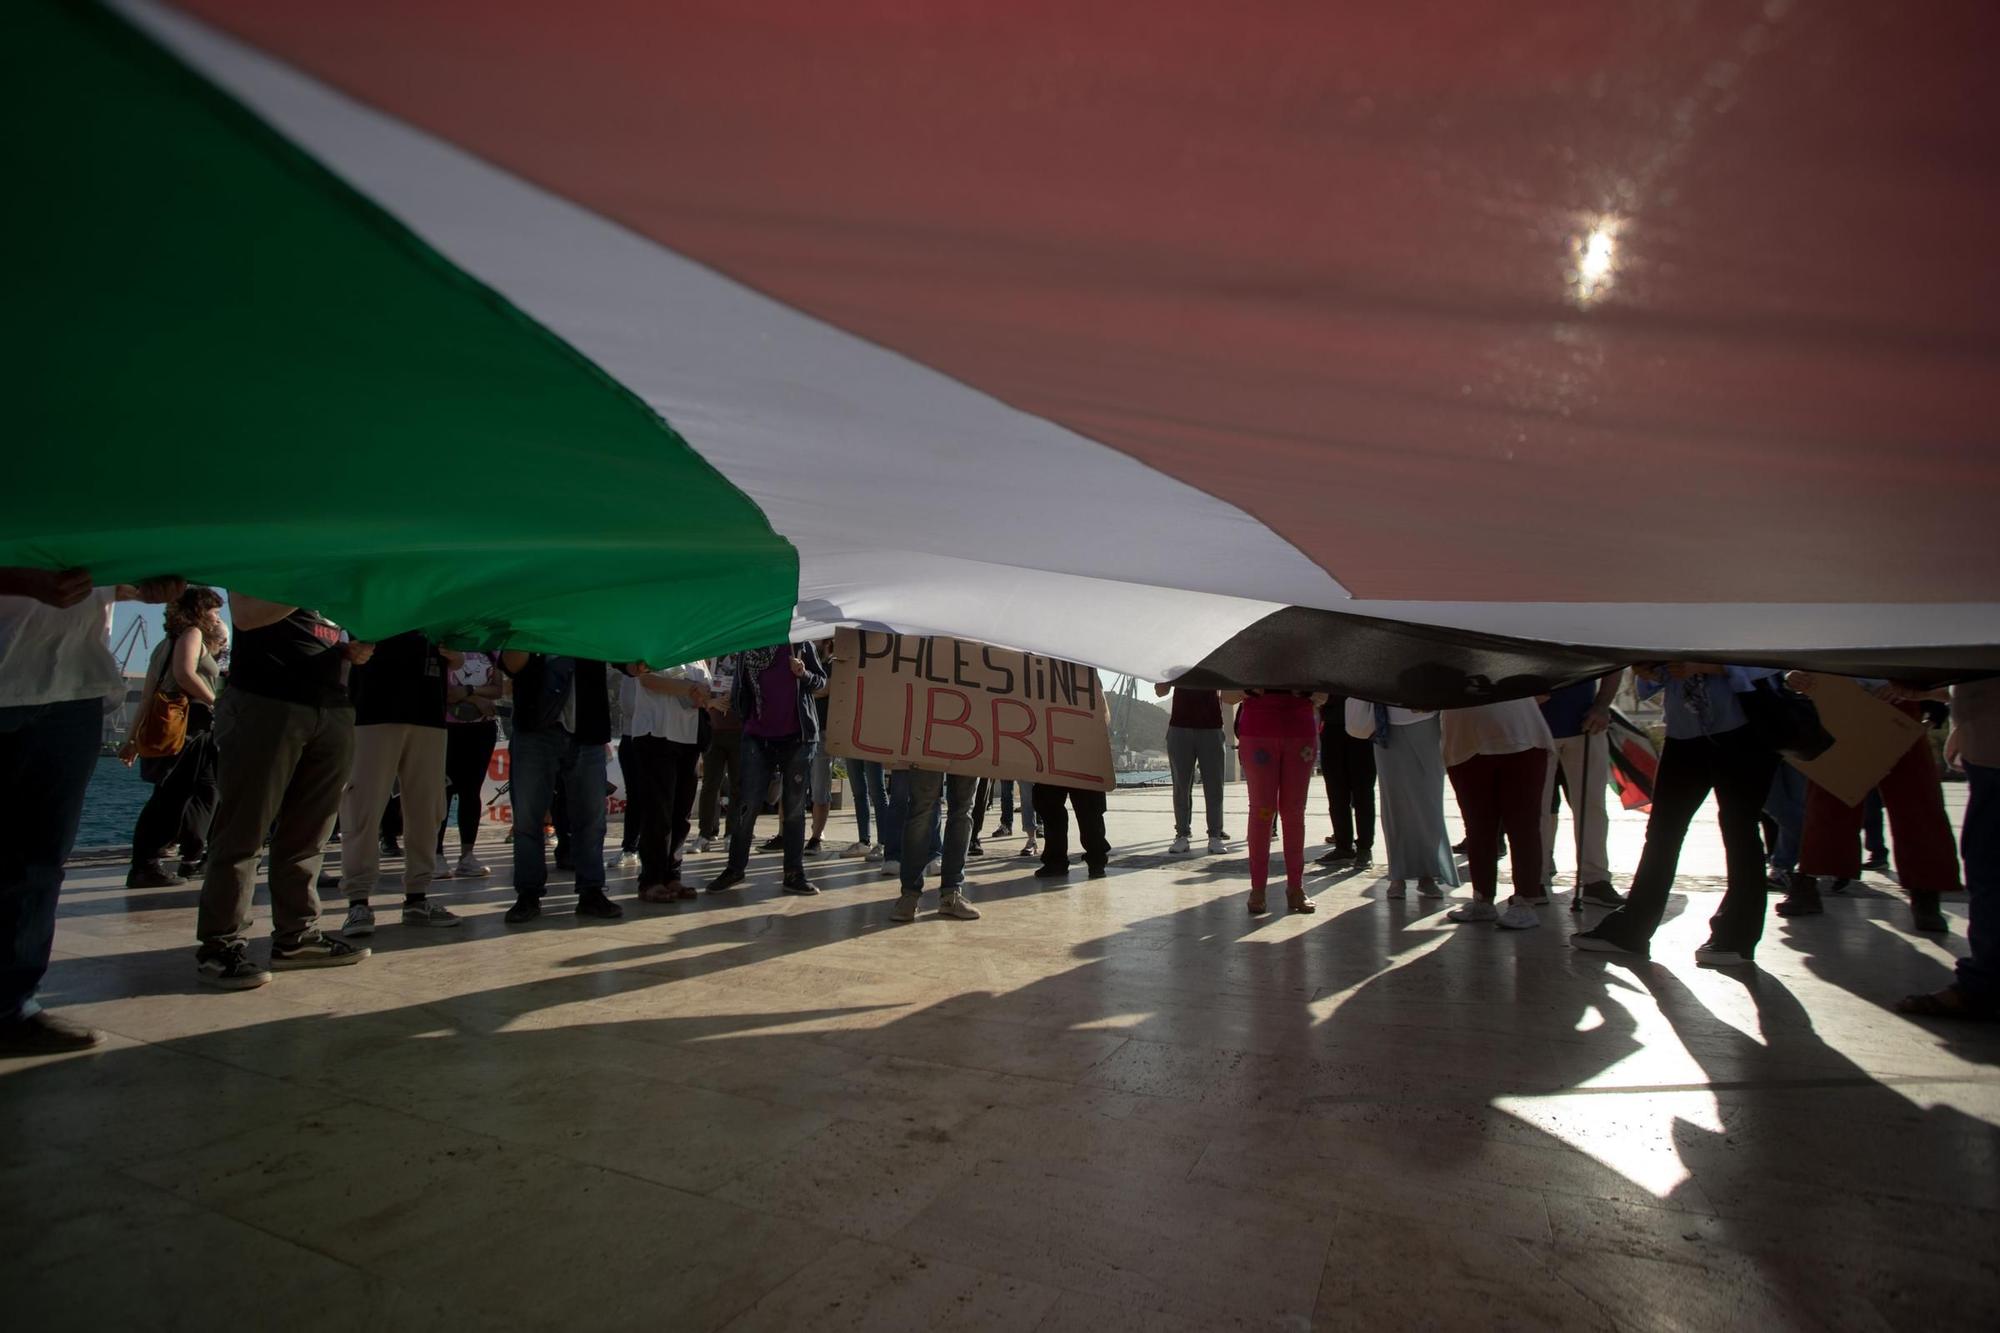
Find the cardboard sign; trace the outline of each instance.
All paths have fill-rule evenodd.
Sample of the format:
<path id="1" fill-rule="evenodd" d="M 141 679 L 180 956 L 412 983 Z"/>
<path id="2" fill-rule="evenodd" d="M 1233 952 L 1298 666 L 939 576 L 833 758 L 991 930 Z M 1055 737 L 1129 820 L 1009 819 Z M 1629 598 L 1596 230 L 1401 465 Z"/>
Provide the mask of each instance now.
<path id="1" fill-rule="evenodd" d="M 991 778 L 1046 782 L 1106 792 L 1114 786 L 1107 703 L 1095 668 L 960 639 L 900 635 L 841 628 L 836 631 L 829 694 L 828 749 L 833 756 L 877 760 L 889 766 Z"/>
<path id="2" fill-rule="evenodd" d="M 1850 806 L 1859 805 L 1924 732 L 1922 724 L 1894 706 L 1877 698 L 1850 678 L 1815 673 L 1810 697 L 1827 732 L 1834 737 L 1834 744 L 1819 757 L 1805 762 L 1789 761 L 1808 778 Z"/>

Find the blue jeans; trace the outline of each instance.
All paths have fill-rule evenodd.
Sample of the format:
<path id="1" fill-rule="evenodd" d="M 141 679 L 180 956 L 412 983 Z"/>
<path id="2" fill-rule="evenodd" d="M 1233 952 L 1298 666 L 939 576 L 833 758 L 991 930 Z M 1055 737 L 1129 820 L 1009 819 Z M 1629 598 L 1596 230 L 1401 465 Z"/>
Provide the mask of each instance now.
<path id="1" fill-rule="evenodd" d="M 738 791 L 733 804 L 728 869 L 739 872 L 746 869 L 756 821 L 773 773 L 781 775 L 781 827 L 784 873 L 788 880 L 804 875 L 805 818 L 813 759 L 817 746 L 796 736 L 775 739 L 744 735 L 740 757 Z"/>
<path id="2" fill-rule="evenodd" d="M 47 970 L 53 943 L 57 903 L 66 861 L 76 837 L 88 784 L 96 763 L 104 713 L 102 699 L 0 708 L 0 814 L 8 823 L 0 835 L 0 1023 L 26 1017 L 38 1011 L 33 996 Z"/>
<path id="3" fill-rule="evenodd" d="M 518 897 L 540 899 L 546 887 L 547 874 L 542 825 L 560 776 L 565 792 L 576 888 L 580 893 L 592 889 L 602 890 L 606 881 L 603 854 L 606 821 L 606 756 L 603 744 L 580 745 L 573 734 L 558 728 L 515 733 L 510 744 L 511 790 L 514 814 L 513 834 L 514 886 Z"/>
<path id="4" fill-rule="evenodd" d="M 1968 955 L 1956 964 L 1956 984 L 1975 1008 L 2000 1009 L 2000 769 L 1968 763 L 1964 766 L 1971 787 L 1963 825 L 1961 848 L 1968 896 Z"/>
<path id="5" fill-rule="evenodd" d="M 1788 873 L 1796 870 L 1800 853 L 1806 801 L 1807 778 L 1789 763 L 1779 762 L 1763 810 L 1776 825 L 1778 831 L 1774 847 L 1769 854 L 1769 864 L 1773 870 Z"/>
<path id="6" fill-rule="evenodd" d="M 905 829 L 911 799 L 910 770 L 898 770 L 888 774 L 886 783 L 887 797 L 883 822 L 883 843 L 886 861 L 901 864 Z M 942 808 L 933 811 L 930 841 L 926 848 L 936 846 L 941 838 L 942 824 Z"/>
<path id="7" fill-rule="evenodd" d="M 844 761 L 849 782 L 852 787 L 859 842 L 871 843 L 871 811 L 874 817 L 873 827 L 885 833 L 888 821 L 888 800 L 884 770 L 879 762 L 847 757 Z"/>
<path id="8" fill-rule="evenodd" d="M 944 827 L 948 834 L 944 839 L 939 889 L 941 895 L 961 890 L 963 885 L 965 865 L 972 831 L 972 810 L 978 778 L 913 770 L 907 774 L 909 797 L 902 843 L 907 855 L 900 860 L 901 889 L 904 894 L 922 894 L 925 867 L 938 842 L 941 794 L 949 811 Z"/>

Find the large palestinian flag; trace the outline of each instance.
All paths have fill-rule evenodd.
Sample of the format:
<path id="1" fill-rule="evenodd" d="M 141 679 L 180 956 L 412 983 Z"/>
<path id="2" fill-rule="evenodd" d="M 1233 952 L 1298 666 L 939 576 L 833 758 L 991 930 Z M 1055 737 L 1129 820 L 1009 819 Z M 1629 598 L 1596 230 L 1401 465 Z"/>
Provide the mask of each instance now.
<path id="1" fill-rule="evenodd" d="M 1905 6 L 1765 0 L 1352 0 L 1331 4 L 925 0 L 703 4 L 640 0 L 188 0 L 176 6 L 15 0 L 0 11 L 5 110 L 8 417 L 0 564 L 86 565 L 108 580 L 164 569 L 327 612 L 366 637 L 419 627 L 453 638 L 669 663 L 833 623 L 968 635 L 1156 678 L 1335 684 L 1406 701 L 1451 697 L 1469 677 L 1531 683 L 1646 654 L 1999 666 L 2000 424 L 2000 5 L 1972 0 Z"/>

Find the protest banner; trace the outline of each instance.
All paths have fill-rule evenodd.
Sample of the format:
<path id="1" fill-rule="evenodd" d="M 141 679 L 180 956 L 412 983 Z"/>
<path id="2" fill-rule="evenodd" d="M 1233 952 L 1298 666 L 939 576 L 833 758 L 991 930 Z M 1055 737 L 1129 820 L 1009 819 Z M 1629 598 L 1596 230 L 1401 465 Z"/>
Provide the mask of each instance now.
<path id="1" fill-rule="evenodd" d="M 1810 696 L 1823 726 L 1835 741 L 1824 753 L 1809 761 L 1787 760 L 1807 777 L 1851 807 L 1859 804 L 1924 732 L 1923 725 L 1898 708 L 1878 698 L 1850 678 L 1817 673 Z"/>
<path id="2" fill-rule="evenodd" d="M 876 760 L 888 766 L 1109 791 L 1114 785 L 1107 701 L 1095 668 L 962 639 L 913 636 L 842 628 L 836 631 L 829 694 L 828 744 L 831 755 Z"/>

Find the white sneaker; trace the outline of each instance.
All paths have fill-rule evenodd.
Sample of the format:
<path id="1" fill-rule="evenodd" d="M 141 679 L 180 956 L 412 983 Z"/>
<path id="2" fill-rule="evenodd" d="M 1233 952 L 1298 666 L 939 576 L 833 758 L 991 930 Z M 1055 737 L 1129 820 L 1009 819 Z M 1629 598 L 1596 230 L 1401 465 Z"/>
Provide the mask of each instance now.
<path id="1" fill-rule="evenodd" d="M 457 927 L 463 925 L 463 920 L 440 904 L 427 899 L 414 903 L 405 903 L 402 909 L 402 923 L 407 926 L 445 928 Z"/>
<path id="2" fill-rule="evenodd" d="M 621 849 L 607 863 L 607 868 L 616 870 L 626 868 L 631 865 L 635 858 L 629 853 Z"/>
<path id="3" fill-rule="evenodd" d="M 885 859 L 882 862 L 878 874 L 878 878 L 891 879 L 900 878 L 900 865 L 898 861 Z"/>
<path id="4" fill-rule="evenodd" d="M 1208 841 L 1207 848 L 1209 855 L 1217 855 L 1226 853 L 1230 848 L 1226 838 L 1219 836 L 1211 836 Z"/>
<path id="5" fill-rule="evenodd" d="M 1528 892 L 1518 892 L 1512 897 L 1532 907 L 1549 905 L 1551 898 L 1546 888 L 1538 888 Z"/>
<path id="6" fill-rule="evenodd" d="M 374 934 L 376 922 L 372 908 L 365 900 L 350 903 L 340 934 L 352 936 L 368 936 Z"/>
<path id="7" fill-rule="evenodd" d="M 1459 923 L 1484 923 L 1498 920 L 1499 912 L 1493 903 L 1485 899 L 1475 898 L 1448 911 L 1445 915 L 1448 920 Z"/>
<path id="8" fill-rule="evenodd" d="M 841 849 L 838 855 L 845 857 L 854 857 L 865 856 L 872 850 L 871 845 L 865 842 L 856 841 Z"/>
<path id="9" fill-rule="evenodd" d="M 935 877 L 941 873 L 941 857 L 933 857 L 925 866 L 925 877 Z"/>
<path id="10" fill-rule="evenodd" d="M 484 877 L 490 875 L 490 868 L 478 859 L 475 853 L 466 850 L 458 859 L 455 869 L 459 877 Z"/>
<path id="11" fill-rule="evenodd" d="M 1697 965 L 1707 967 L 1754 966 L 1754 958 L 1739 951 L 1717 948 L 1712 942 L 1695 949 L 1694 958 Z"/>
<path id="12" fill-rule="evenodd" d="M 1385 894 L 1385 898 L 1395 900 L 1403 900 L 1406 896 L 1406 881 L 1398 879 L 1389 881 Z"/>
<path id="13" fill-rule="evenodd" d="M 866 863 L 882 863 L 886 858 L 885 846 L 879 844 L 875 844 L 867 849 L 864 859 Z"/>
<path id="14" fill-rule="evenodd" d="M 906 923 L 915 921 L 921 899 L 919 894 L 901 893 L 890 911 L 890 918 L 892 922 Z"/>
<path id="15" fill-rule="evenodd" d="M 1191 854 L 1190 839 L 1186 836 L 1177 836 L 1170 845 L 1168 851 L 1169 855 L 1186 855 Z"/>
<path id="16" fill-rule="evenodd" d="M 966 898 L 962 892 L 952 892 L 941 896 L 939 911 L 940 915 L 960 920 L 978 920 L 981 914 Z"/>
<path id="17" fill-rule="evenodd" d="M 1434 880 L 1427 878 L 1420 878 L 1417 883 L 1417 891 L 1420 898 L 1441 898 L 1446 896 Z"/>
<path id="18" fill-rule="evenodd" d="M 694 847 L 694 851 L 698 853 L 708 853 L 711 849 L 713 839 L 706 837 L 699 837 L 696 841 Z"/>
<path id="19" fill-rule="evenodd" d="M 451 862 L 447 859 L 440 857 L 435 866 L 432 877 L 434 881 L 443 881 L 455 878 L 455 871 Z"/>
<path id="20" fill-rule="evenodd" d="M 1502 905 L 1497 918 L 1497 927 L 1506 930 L 1523 930 L 1539 927 L 1542 923 L 1540 916 L 1534 911 L 1530 901 L 1514 894 Z"/>

